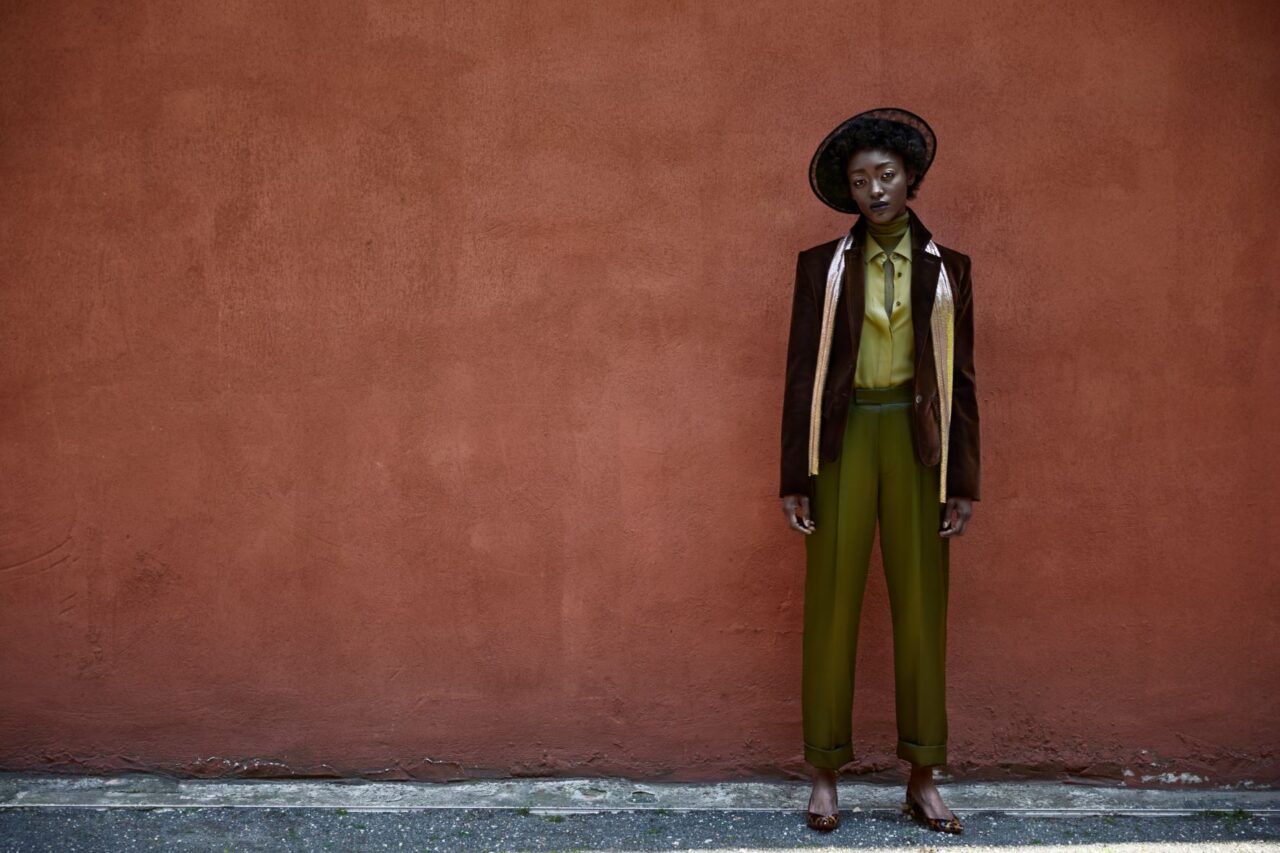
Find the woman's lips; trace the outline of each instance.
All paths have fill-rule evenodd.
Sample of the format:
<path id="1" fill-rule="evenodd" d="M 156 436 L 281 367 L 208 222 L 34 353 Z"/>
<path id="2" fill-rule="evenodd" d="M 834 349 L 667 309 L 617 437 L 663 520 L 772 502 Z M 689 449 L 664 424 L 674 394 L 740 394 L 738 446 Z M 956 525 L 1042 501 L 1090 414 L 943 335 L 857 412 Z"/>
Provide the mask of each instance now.
<path id="1" fill-rule="evenodd" d="M 882 203 L 873 203 L 869 208 L 876 211 L 884 209 L 889 206 L 887 202 Z"/>

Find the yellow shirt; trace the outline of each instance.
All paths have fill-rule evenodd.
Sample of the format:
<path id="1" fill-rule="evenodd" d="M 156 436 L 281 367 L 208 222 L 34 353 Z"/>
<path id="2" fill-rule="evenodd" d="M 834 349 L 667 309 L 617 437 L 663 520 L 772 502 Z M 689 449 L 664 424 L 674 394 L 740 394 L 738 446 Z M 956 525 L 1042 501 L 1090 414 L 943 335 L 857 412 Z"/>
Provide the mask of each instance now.
<path id="1" fill-rule="evenodd" d="M 886 316 L 884 302 L 884 251 L 871 234 L 866 235 L 863 250 L 865 265 L 865 309 L 855 373 L 855 387 L 882 388 L 900 384 L 914 378 L 914 335 L 911 318 L 910 290 L 911 274 L 911 235 L 909 227 L 892 251 L 895 274 L 894 285 L 894 304 L 891 318 Z"/>

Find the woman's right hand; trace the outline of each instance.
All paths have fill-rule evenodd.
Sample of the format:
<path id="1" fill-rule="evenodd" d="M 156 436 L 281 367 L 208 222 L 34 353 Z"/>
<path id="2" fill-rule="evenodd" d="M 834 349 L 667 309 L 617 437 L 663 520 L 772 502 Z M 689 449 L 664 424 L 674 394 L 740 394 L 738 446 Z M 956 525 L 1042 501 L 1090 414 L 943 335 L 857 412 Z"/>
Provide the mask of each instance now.
<path id="1" fill-rule="evenodd" d="M 805 534 L 811 534 L 816 528 L 810 514 L 810 501 L 808 496 L 803 494 L 786 495 L 782 500 L 783 511 L 788 520 L 789 525 L 792 529 Z"/>

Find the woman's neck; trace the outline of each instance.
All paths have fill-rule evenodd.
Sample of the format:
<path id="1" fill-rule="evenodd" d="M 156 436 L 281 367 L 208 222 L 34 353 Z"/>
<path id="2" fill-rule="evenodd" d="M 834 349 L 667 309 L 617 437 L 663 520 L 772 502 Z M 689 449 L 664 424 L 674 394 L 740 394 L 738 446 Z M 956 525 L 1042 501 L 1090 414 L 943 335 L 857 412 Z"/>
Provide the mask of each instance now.
<path id="1" fill-rule="evenodd" d="M 883 223 L 877 223 L 865 217 L 868 233 L 886 250 L 897 244 L 903 235 L 908 229 L 910 222 L 909 212 L 905 207 L 901 214 L 893 220 Z"/>

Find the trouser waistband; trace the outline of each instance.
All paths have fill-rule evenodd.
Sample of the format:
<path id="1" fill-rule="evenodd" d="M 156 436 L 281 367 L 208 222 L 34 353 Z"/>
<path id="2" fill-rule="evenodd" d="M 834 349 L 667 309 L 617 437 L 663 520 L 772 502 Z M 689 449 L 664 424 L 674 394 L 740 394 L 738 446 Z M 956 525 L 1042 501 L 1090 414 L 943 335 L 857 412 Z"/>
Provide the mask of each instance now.
<path id="1" fill-rule="evenodd" d="M 863 404 L 912 402 L 914 398 L 913 382 L 908 381 L 899 385 L 885 388 L 870 388 L 856 387 L 854 391 L 854 402 Z"/>

